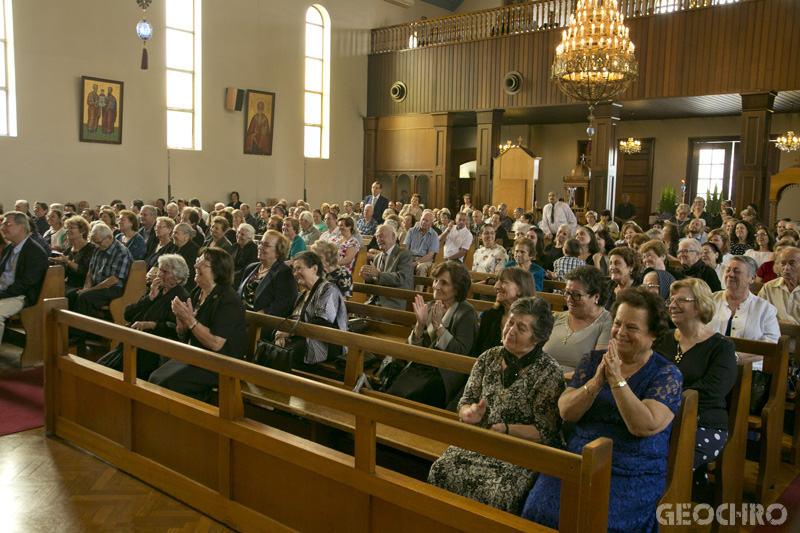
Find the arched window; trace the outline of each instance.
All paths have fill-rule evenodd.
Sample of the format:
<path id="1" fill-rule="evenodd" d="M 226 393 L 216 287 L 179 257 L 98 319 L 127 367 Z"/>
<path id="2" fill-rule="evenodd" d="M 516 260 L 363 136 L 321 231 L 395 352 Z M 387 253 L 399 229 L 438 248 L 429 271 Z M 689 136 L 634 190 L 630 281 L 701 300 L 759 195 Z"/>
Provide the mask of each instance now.
<path id="1" fill-rule="evenodd" d="M 201 0 L 166 0 L 166 34 L 167 126 L 167 146 L 171 148 L 200 150 L 202 146 L 201 127 L 201 88 L 202 84 L 201 73 Z"/>
<path id="2" fill-rule="evenodd" d="M 14 54 L 13 24 L 11 0 L 0 0 L 0 136 L 9 136 L 14 137 L 17 135 Z"/>
<path id="3" fill-rule="evenodd" d="M 304 117 L 304 157 L 319 158 L 329 158 L 329 115 L 330 65 L 330 19 L 326 10 L 321 5 L 313 5 L 307 9 L 306 17 L 305 82 Z"/>

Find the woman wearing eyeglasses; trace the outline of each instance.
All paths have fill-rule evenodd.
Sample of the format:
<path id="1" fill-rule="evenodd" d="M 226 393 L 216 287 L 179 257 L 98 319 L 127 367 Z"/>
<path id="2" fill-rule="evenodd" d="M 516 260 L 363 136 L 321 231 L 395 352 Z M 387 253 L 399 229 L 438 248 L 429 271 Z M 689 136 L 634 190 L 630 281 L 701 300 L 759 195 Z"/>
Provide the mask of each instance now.
<path id="1" fill-rule="evenodd" d="M 544 351 L 552 356 L 569 379 L 583 356 L 593 350 L 606 350 L 610 337 L 613 317 L 603 306 L 606 296 L 605 280 L 601 271 L 589 265 L 575 268 L 566 275 L 566 288 L 564 292 L 568 310 L 554 313 L 555 321 L 552 333 L 544 347 Z"/>
<path id="2" fill-rule="evenodd" d="M 196 286 L 187 302 L 182 302 L 177 298 L 172 301 L 171 307 L 177 321 L 176 330 L 179 338 L 192 346 L 209 350 L 225 356 L 241 359 L 245 351 L 247 339 L 245 319 L 245 308 L 240 297 L 231 285 L 233 278 L 233 260 L 227 252 L 220 248 L 214 246 L 201 249 L 195 267 L 195 278 Z M 202 401 L 208 402 L 214 387 L 218 386 L 218 373 L 172 359 L 153 372 L 150 377 L 150 382 Z"/>
<path id="3" fill-rule="evenodd" d="M 542 291 L 545 273 L 545 269 L 533 262 L 533 256 L 535 248 L 534 242 L 527 238 L 522 238 L 515 241 L 513 254 L 514 260 L 506 262 L 503 267 L 513 267 L 518 266 L 531 272 L 534 278 L 535 286 L 537 291 Z"/>
<path id="4" fill-rule="evenodd" d="M 669 310 L 671 320 L 676 326 L 656 348 L 657 352 L 678 366 L 684 378 L 684 390 L 690 389 L 698 391 L 698 419 L 694 460 L 695 480 L 702 481 L 705 477 L 705 468 L 697 468 L 714 460 L 724 447 L 727 439 L 728 417 L 726 398 L 734 386 L 737 374 L 737 367 L 734 342 L 706 326 L 714 316 L 715 308 L 713 296 L 706 283 L 698 279 L 686 279 L 674 282 L 670 289 Z"/>
<path id="5" fill-rule="evenodd" d="M 772 255 L 775 241 L 773 234 L 766 226 L 761 225 L 757 227 L 755 234 L 755 244 L 753 248 L 745 251 L 745 255 L 753 258 L 760 267 L 764 262 L 769 261 Z"/>
<path id="6" fill-rule="evenodd" d="M 291 269 L 285 262 L 290 246 L 289 240 L 278 231 L 268 230 L 263 236 L 257 247 L 257 255 L 258 261 L 250 264 L 242 271 L 242 280 L 238 288 L 238 292 L 247 310 L 280 317 L 288 316 L 298 295 L 298 285 L 292 274 Z M 262 329 L 261 339 L 271 338 L 272 331 Z"/>

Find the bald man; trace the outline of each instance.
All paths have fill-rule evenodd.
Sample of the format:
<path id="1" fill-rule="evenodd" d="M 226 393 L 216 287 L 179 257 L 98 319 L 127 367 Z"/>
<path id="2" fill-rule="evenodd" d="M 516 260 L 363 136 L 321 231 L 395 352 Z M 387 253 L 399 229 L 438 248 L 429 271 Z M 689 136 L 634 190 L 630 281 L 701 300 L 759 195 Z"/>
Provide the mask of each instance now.
<path id="1" fill-rule="evenodd" d="M 571 234 L 574 233 L 577 226 L 577 220 L 571 208 L 564 202 L 559 201 L 558 195 L 555 191 L 551 191 L 548 195 L 548 204 L 544 206 L 540 227 L 548 239 L 555 235 L 562 224 L 566 224 L 570 226 L 571 230 Z"/>

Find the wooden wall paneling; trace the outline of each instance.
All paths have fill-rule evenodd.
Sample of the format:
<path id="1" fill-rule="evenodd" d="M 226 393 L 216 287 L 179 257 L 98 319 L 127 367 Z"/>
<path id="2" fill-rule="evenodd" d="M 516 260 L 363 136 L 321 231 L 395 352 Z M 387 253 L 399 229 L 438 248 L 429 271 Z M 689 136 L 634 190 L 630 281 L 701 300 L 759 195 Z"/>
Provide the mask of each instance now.
<path id="1" fill-rule="evenodd" d="M 615 199 L 616 203 L 620 203 L 622 194 L 630 194 L 630 201 L 636 208 L 637 212 L 636 221 L 642 228 L 646 228 L 649 223 L 649 218 L 652 194 L 652 185 L 655 138 L 641 138 L 642 145 L 641 150 L 638 154 L 622 154 L 617 147 L 618 158 L 617 183 Z M 620 139 L 616 139 L 615 144 L 618 148 Z"/>
<path id="2" fill-rule="evenodd" d="M 683 11 L 627 20 L 633 40 L 636 44 L 641 76 L 623 95 L 622 100 L 741 93 L 765 89 L 787 90 L 800 88 L 800 73 L 793 43 L 800 45 L 800 38 L 794 28 L 800 27 L 800 9 L 796 3 L 764 0 Z M 570 101 L 549 80 L 553 51 L 560 39 L 562 28 L 395 53 L 373 54 L 370 58 L 368 116 L 382 116 L 401 113 L 420 113 L 553 105 Z M 510 69 L 524 70 L 527 88 L 517 96 L 509 99 L 502 90 L 501 77 Z M 388 96 L 388 87 L 401 76 L 415 84 L 407 104 L 394 104 Z M 420 70 L 417 62 L 423 62 L 427 65 Z"/>
<path id="3" fill-rule="evenodd" d="M 121 445 L 125 445 L 125 431 L 124 426 L 129 422 L 121 414 L 125 412 L 125 399 L 94 383 L 76 377 L 74 384 L 75 403 L 74 422 Z M 109 424 L 108 420 L 114 420 L 115 424 Z"/>
<path id="4" fill-rule="evenodd" d="M 477 113 L 477 136 L 476 173 L 475 188 L 473 196 L 473 204 L 478 205 L 491 204 L 491 189 L 492 159 L 495 148 L 500 142 L 500 130 L 502 115 L 502 110 L 493 110 L 491 111 L 481 111 Z"/>
<path id="5" fill-rule="evenodd" d="M 732 196 L 736 205 L 745 205 L 751 202 L 761 205 L 765 201 L 769 187 L 769 175 L 767 165 L 767 149 L 769 138 L 771 121 L 776 93 L 772 92 L 742 94 L 742 128 L 740 138 L 740 144 L 738 168 L 732 190 Z"/>
<path id="6" fill-rule="evenodd" d="M 435 137 L 434 172 L 434 193 L 429 201 L 431 205 L 450 205 L 455 199 L 449 197 L 451 174 L 451 162 L 452 128 L 455 115 L 451 113 L 433 114 L 432 116 L 434 133 Z"/>
<path id="7" fill-rule="evenodd" d="M 600 103 L 594 111 L 596 118 L 594 123 L 595 134 L 592 138 L 592 158 L 591 165 L 592 177 L 589 187 L 589 199 L 588 208 L 597 211 L 607 208 L 612 209 L 609 201 L 610 193 L 615 190 L 616 172 L 616 151 L 615 142 L 621 107 L 620 103 Z"/>

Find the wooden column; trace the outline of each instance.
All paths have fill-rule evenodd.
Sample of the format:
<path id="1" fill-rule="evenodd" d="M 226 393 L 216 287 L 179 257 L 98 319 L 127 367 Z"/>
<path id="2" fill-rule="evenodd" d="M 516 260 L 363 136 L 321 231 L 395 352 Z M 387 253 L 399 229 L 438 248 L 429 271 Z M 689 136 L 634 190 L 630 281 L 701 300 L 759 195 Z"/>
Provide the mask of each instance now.
<path id="1" fill-rule="evenodd" d="M 477 111 L 477 130 L 476 176 L 472 198 L 473 205 L 480 207 L 485 204 L 492 204 L 492 198 L 491 194 L 492 188 L 492 163 L 494 154 L 500 142 L 500 132 L 503 110 Z"/>
<path id="2" fill-rule="evenodd" d="M 448 181 L 450 179 L 452 132 L 454 117 L 454 113 L 434 113 L 432 115 L 435 134 L 435 144 L 433 178 L 432 183 L 429 184 L 429 202 L 431 206 L 445 206 L 448 201 L 447 195 Z"/>
<path id="3" fill-rule="evenodd" d="M 595 134 L 591 139 L 591 159 L 588 163 L 591 169 L 591 179 L 589 185 L 589 201 L 587 205 L 587 210 L 593 210 L 598 212 L 604 209 L 610 209 L 613 213 L 616 184 L 617 158 L 617 126 L 620 116 L 621 104 L 612 102 L 605 102 L 597 105 L 594 111 L 595 119 L 594 123 Z"/>
<path id="4" fill-rule="evenodd" d="M 377 145 L 377 130 L 378 122 L 377 118 L 371 117 L 363 118 L 364 136 L 363 173 L 362 198 L 371 193 L 371 185 L 375 180 L 375 169 Z"/>
<path id="5" fill-rule="evenodd" d="M 768 160 L 768 149 L 771 120 L 776 91 L 763 92 L 742 94 L 742 128 L 740 137 L 739 156 L 736 174 L 731 193 L 733 203 L 738 212 L 751 202 L 758 206 L 760 218 L 766 220 L 767 214 L 769 183 Z"/>

